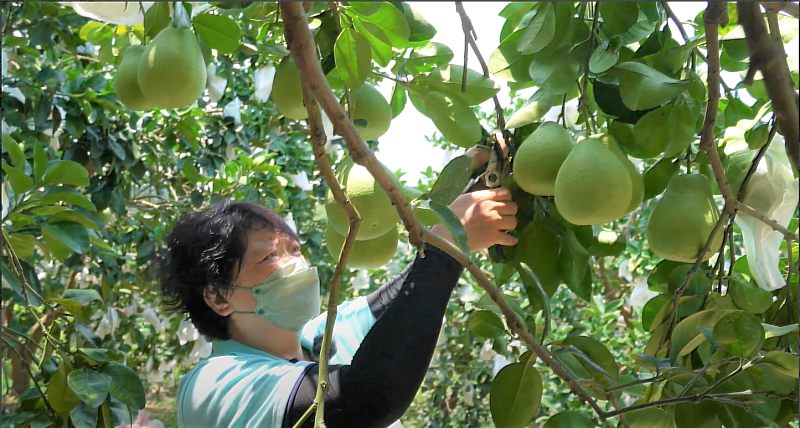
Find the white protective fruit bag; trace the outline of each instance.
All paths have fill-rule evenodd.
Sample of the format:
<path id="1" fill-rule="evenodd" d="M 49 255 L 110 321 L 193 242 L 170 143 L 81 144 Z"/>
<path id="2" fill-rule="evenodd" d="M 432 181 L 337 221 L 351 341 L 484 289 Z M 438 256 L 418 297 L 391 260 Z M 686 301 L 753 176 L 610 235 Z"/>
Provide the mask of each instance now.
<path id="1" fill-rule="evenodd" d="M 769 148 L 760 162 L 746 190 L 743 202 L 757 211 L 772 219 L 784 227 L 788 226 L 797 208 L 800 195 L 798 188 L 798 179 L 794 178 L 790 162 L 785 150 L 785 140 L 777 133 Z M 786 285 L 785 279 L 779 267 L 779 253 L 783 235 L 761 221 L 739 210 L 735 222 L 742 232 L 749 268 L 757 285 L 766 291 L 773 291 Z"/>

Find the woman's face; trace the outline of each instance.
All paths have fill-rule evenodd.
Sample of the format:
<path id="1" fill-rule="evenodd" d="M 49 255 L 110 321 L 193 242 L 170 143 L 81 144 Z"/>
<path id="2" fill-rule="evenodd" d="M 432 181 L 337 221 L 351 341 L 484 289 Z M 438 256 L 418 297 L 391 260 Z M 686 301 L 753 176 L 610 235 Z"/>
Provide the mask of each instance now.
<path id="1" fill-rule="evenodd" d="M 261 284 L 278 269 L 299 259 L 305 259 L 300 251 L 300 244 L 287 235 L 267 229 L 261 229 L 248 232 L 248 245 L 242 261 L 242 266 L 234 285 L 248 288 L 252 288 Z M 254 310 L 257 302 L 250 291 L 241 289 L 233 289 L 228 296 L 228 300 L 236 310 L 247 311 Z"/>

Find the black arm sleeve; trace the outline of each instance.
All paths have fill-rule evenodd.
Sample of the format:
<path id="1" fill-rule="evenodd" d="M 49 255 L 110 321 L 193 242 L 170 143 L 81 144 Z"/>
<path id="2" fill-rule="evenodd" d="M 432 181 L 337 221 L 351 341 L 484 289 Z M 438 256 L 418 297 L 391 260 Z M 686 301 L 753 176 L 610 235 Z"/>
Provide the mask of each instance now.
<path id="1" fill-rule="evenodd" d="M 325 398 L 325 423 L 328 428 L 358 427 L 362 428 L 384 428 L 400 418 L 411 403 L 424 378 L 435 348 L 448 300 L 463 270 L 459 263 L 441 250 L 426 244 L 424 258 L 418 257 L 397 281 L 403 285 L 387 288 L 376 301 L 386 298 L 388 303 L 382 306 L 380 316 L 361 344 L 350 365 L 329 366 L 330 389 Z M 313 403 L 318 381 L 318 364 L 310 366 L 298 383 L 284 418 L 284 427 L 292 427 Z M 313 427 L 313 415 L 302 426 Z"/>

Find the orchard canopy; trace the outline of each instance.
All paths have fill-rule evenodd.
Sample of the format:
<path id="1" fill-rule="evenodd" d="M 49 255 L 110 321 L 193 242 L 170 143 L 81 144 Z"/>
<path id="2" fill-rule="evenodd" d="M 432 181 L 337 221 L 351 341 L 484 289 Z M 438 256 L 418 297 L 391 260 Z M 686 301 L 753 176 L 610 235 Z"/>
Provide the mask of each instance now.
<path id="1" fill-rule="evenodd" d="M 433 363 L 414 402 L 401 421 L 404 427 L 689 428 L 798 427 L 798 3 L 697 2 L 690 17 L 678 2 L 559 2 L 484 3 L 354 2 L 2 2 L 2 427 L 117 427 L 164 407 L 160 423 L 175 427 L 173 395 L 182 376 L 211 349 L 188 321 L 161 306 L 153 268 L 170 226 L 180 215 L 228 200 L 256 201 L 278 212 L 300 234 L 305 257 L 320 269 L 324 308 L 373 290 L 399 273 L 425 241 L 446 250 L 467 268 L 450 303 Z M 519 208 L 516 246 L 468 254 L 464 228 L 448 207 L 461 192 L 500 186 L 510 189 Z M 382 151 L 403 154 L 419 171 L 378 161 Z M 432 235 L 427 226 L 442 222 L 455 237 L 453 245 Z M 419 129 L 431 129 L 428 137 L 406 142 Z M 438 163 L 444 149 L 450 161 Z"/>

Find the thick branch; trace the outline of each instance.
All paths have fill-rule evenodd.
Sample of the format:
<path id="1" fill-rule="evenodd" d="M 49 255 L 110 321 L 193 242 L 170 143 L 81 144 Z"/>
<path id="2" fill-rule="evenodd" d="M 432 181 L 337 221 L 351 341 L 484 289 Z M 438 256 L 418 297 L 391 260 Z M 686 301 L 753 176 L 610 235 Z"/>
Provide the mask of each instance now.
<path id="1" fill-rule="evenodd" d="M 762 4 L 767 10 L 782 11 L 795 18 L 800 18 L 800 4 L 797 2 L 792 2 L 785 1 L 781 2 L 762 2 Z"/>
<path id="2" fill-rule="evenodd" d="M 346 117 L 325 80 L 314 52 L 313 41 L 302 8 L 291 2 L 282 2 L 281 7 L 290 49 L 300 70 L 302 79 L 312 91 L 345 141 L 355 161 L 368 167 L 370 172 L 392 201 L 400 214 L 403 222 L 409 231 L 412 244 L 421 249 L 425 241 L 446 252 L 464 266 L 487 292 L 503 313 L 509 326 L 555 374 L 562 378 L 576 395 L 586 402 L 603 418 L 605 414 L 596 403 L 576 382 L 574 378 L 565 367 L 548 352 L 524 327 L 502 296 L 500 291 L 471 259 L 448 241 L 421 227 L 411 212 L 410 207 L 391 179 L 374 157 L 373 153 L 368 149 L 350 121 Z"/>
<path id="3" fill-rule="evenodd" d="M 304 103 L 308 112 L 313 151 L 322 176 L 330 189 L 336 202 L 344 209 L 348 216 L 350 227 L 338 260 L 329 289 L 329 298 L 326 323 L 319 360 L 319 381 L 314 402 L 311 408 L 316 406 L 315 427 L 324 426 L 324 398 L 329 386 L 328 371 L 328 362 L 330 350 L 332 333 L 337 314 L 338 298 L 341 281 L 345 271 L 347 260 L 355 242 L 356 236 L 362 219 L 356 209 L 346 195 L 335 176 L 325 150 L 327 139 L 322 122 L 321 114 L 317 103 L 309 87 L 304 84 L 303 89 Z M 310 416 L 310 408 L 297 424 L 301 425 L 305 419 Z"/>
<path id="4" fill-rule="evenodd" d="M 777 124 L 786 141 L 786 150 L 796 171 L 800 154 L 800 124 L 798 120 L 798 110 L 796 94 L 789 70 L 787 60 L 782 41 L 771 39 L 761 13 L 759 3 L 741 1 L 737 2 L 739 21 L 744 30 L 750 55 L 750 68 L 745 79 L 745 84 L 752 84 L 754 78 L 757 71 L 762 73 L 767 92 L 772 102 Z"/>
<path id="5" fill-rule="evenodd" d="M 409 204 L 404 203 L 405 197 L 396 184 L 395 180 L 387 174 L 383 167 L 361 137 L 358 131 L 346 115 L 327 82 L 317 57 L 313 39 L 303 10 L 300 3 L 290 2 L 281 2 L 280 6 L 284 21 L 287 43 L 298 66 L 302 80 L 312 92 L 314 96 L 346 143 L 351 157 L 354 161 L 368 170 L 395 205 L 401 220 L 409 232 L 409 242 L 423 253 L 422 226 L 414 215 Z"/>
<path id="6" fill-rule="evenodd" d="M 456 1 L 456 9 L 461 19 L 462 27 L 465 37 L 469 45 L 475 54 L 481 66 L 484 76 L 491 79 L 487 64 L 479 51 L 479 50 L 475 41 L 476 35 L 474 39 L 472 34 L 476 34 L 473 26 L 463 6 L 462 2 Z M 493 100 L 497 117 L 497 128 L 501 130 L 505 130 L 505 123 L 504 114 L 498 98 L 494 95 Z M 466 70 L 464 70 L 464 74 L 466 77 Z M 466 60 L 464 66 L 466 69 Z"/>

